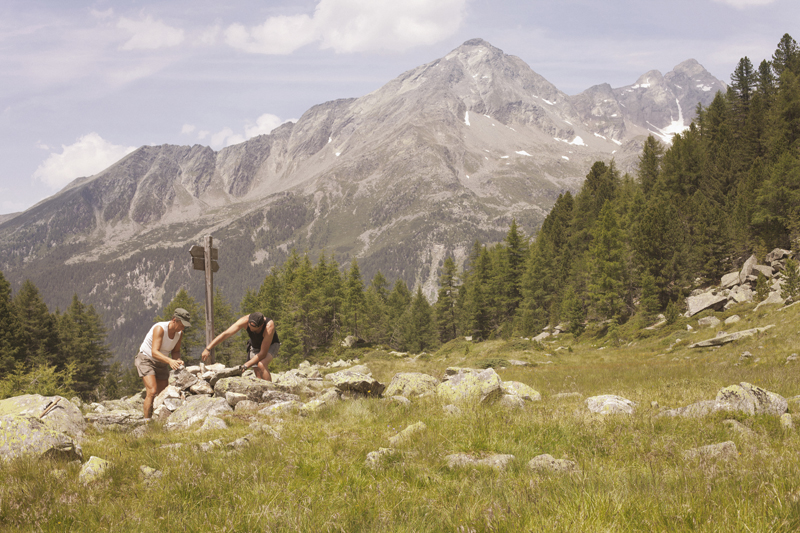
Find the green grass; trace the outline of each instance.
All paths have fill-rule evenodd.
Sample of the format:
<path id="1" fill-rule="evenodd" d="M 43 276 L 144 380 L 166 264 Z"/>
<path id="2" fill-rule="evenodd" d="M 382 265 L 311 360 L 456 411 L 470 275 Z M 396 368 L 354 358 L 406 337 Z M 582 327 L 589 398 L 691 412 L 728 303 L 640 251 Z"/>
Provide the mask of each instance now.
<path id="1" fill-rule="evenodd" d="M 561 337 L 538 346 L 528 341 L 451 342 L 427 359 L 398 358 L 376 349 L 342 354 L 345 359 L 357 356 L 386 384 L 397 371 L 423 371 L 441 377 L 448 366 L 477 367 L 483 360 L 520 359 L 544 365 L 522 367 L 494 365 L 503 380 L 523 381 L 542 393 L 543 400 L 513 412 L 496 406 L 465 406 L 459 416 L 446 416 L 435 398 L 417 399 L 408 407 L 378 399 L 346 400 L 306 417 L 284 414 L 283 420 L 237 414 L 230 415 L 228 431 L 169 433 L 156 425 L 141 440 L 124 433 L 90 431 L 83 445 L 84 457 L 100 456 L 114 463 L 107 479 L 85 487 L 78 482 L 78 465 L 29 459 L 0 464 L 0 529 L 7 531 L 416 531 L 478 532 L 491 531 L 797 531 L 800 527 L 800 430 L 784 430 L 776 417 L 718 413 L 701 419 L 656 417 L 659 410 L 714 398 L 719 388 L 746 380 L 788 398 L 800 394 L 800 362 L 785 364 L 787 355 L 800 352 L 800 305 L 784 311 L 766 310 L 733 325 L 697 331 L 696 320 L 686 320 L 641 338 L 623 330 L 619 347 L 600 339 Z M 515 458 L 503 473 L 482 467 L 449 470 L 444 456 L 455 452 L 513 454 Z M 635 415 L 602 417 L 588 412 L 584 399 L 595 394 L 618 394 L 638 403 Z M 255 418 L 280 428 L 280 440 L 259 432 L 243 450 L 216 449 L 203 453 L 187 445 L 219 439 L 226 444 L 253 431 L 248 426 Z M 765 334 L 716 349 L 687 349 L 689 343 L 714 336 L 717 330 L 735 331 L 775 323 Z M 388 456 L 377 471 L 364 466 L 367 453 L 389 446 L 388 439 L 419 420 L 428 427 Z M 731 462 L 684 459 L 685 449 L 733 440 L 740 455 Z M 581 472 L 569 475 L 531 473 L 526 462 L 541 453 L 576 461 Z M 731 417 L 753 430 L 751 438 L 740 435 L 721 422 Z M 160 469 L 164 477 L 148 484 L 139 470 L 140 464 Z M 560 392 L 579 392 L 583 397 L 553 398 Z M 160 447 L 175 442 L 187 443 L 177 450 Z M 739 356 L 748 350 L 754 357 L 740 363 Z"/>

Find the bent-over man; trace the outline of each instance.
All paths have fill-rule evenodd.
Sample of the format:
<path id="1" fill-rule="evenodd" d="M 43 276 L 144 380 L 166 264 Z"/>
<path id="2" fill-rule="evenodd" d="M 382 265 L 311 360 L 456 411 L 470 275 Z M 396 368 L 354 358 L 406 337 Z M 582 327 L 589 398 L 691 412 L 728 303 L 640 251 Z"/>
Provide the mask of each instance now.
<path id="1" fill-rule="evenodd" d="M 159 322 L 152 326 L 140 347 L 140 350 L 135 359 L 135 365 L 139 375 L 143 379 L 146 390 L 146 396 L 143 407 L 145 420 L 149 421 L 152 415 L 153 407 L 153 402 L 156 396 L 166 388 L 168 384 L 170 370 L 178 369 L 184 365 L 180 354 L 182 335 L 184 329 L 191 326 L 189 312 L 182 308 L 176 308 L 171 321 Z"/>
<path id="2" fill-rule="evenodd" d="M 271 375 L 268 369 L 270 363 L 277 355 L 280 344 L 274 321 L 265 317 L 261 312 L 255 312 L 241 318 L 214 339 L 202 352 L 202 358 L 205 362 L 210 356 L 210 350 L 241 330 L 246 329 L 249 339 L 247 346 L 247 361 L 240 367 L 242 371 L 252 367 L 257 377 L 271 382 Z"/>

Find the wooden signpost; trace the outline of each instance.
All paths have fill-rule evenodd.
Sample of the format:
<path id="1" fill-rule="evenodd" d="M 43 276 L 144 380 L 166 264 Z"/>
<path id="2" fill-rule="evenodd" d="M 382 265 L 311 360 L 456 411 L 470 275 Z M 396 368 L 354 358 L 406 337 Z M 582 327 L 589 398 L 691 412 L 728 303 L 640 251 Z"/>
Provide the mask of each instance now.
<path id="1" fill-rule="evenodd" d="M 195 245 L 191 247 L 189 251 L 192 258 L 192 265 L 195 270 L 201 270 L 205 271 L 205 329 L 206 345 L 210 344 L 214 337 L 213 320 L 213 274 L 219 270 L 219 266 L 217 262 L 218 256 L 218 249 L 212 247 L 213 240 L 211 235 L 204 236 L 204 246 Z M 211 351 L 210 362 L 213 364 L 215 360 L 213 351 Z M 201 371 L 205 371 L 205 366 L 201 360 Z"/>

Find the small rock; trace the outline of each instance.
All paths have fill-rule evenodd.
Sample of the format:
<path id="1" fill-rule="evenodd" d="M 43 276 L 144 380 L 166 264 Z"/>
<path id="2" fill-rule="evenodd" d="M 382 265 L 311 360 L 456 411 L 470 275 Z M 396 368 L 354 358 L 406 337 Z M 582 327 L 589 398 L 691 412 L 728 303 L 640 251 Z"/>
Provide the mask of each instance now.
<path id="1" fill-rule="evenodd" d="M 528 463 L 528 468 L 535 471 L 541 471 L 562 472 L 567 473 L 579 471 L 578 464 L 573 461 L 565 459 L 556 459 L 548 454 L 542 454 L 531 459 Z"/>
<path id="2" fill-rule="evenodd" d="M 684 451 L 684 457 L 687 459 L 714 459 L 729 460 L 738 458 L 738 451 L 734 442 L 732 441 L 726 441 L 726 442 L 704 446 Z"/>
<path id="3" fill-rule="evenodd" d="M 390 446 L 397 447 L 407 442 L 416 434 L 422 432 L 428 428 L 424 423 L 420 421 L 407 427 L 399 433 L 389 439 Z"/>
<path id="4" fill-rule="evenodd" d="M 375 469 L 379 468 L 381 464 L 386 457 L 395 453 L 395 450 L 388 448 L 379 448 L 379 450 L 368 453 L 365 462 L 365 466 L 374 470 Z"/>
<path id="5" fill-rule="evenodd" d="M 733 315 L 725 319 L 724 324 L 727 325 L 733 324 L 738 322 L 742 319 L 737 315 Z"/>
<path id="6" fill-rule="evenodd" d="M 95 456 L 91 456 L 87 462 L 82 467 L 79 474 L 79 481 L 84 484 L 91 483 L 104 477 L 111 464 L 110 462 Z"/>
<path id="7" fill-rule="evenodd" d="M 509 462 L 514 459 L 514 456 L 509 454 L 492 454 L 482 458 L 478 459 L 466 453 L 456 453 L 445 457 L 449 468 L 453 469 L 468 466 L 486 466 L 498 470 L 505 470 Z"/>
<path id="8" fill-rule="evenodd" d="M 792 416 L 788 413 L 784 413 L 780 418 L 781 425 L 784 429 L 788 430 L 792 430 L 793 428 L 793 421 Z"/>

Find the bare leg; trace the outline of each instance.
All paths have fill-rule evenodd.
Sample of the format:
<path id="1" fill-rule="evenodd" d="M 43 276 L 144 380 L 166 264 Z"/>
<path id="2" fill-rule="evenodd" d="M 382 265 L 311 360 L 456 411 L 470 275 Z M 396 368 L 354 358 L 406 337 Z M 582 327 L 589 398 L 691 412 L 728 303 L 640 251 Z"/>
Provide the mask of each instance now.
<path id="1" fill-rule="evenodd" d="M 157 394 L 157 381 L 154 375 L 147 375 L 142 377 L 146 390 L 146 395 L 143 406 L 144 416 L 145 419 L 150 419 L 152 416 L 154 398 Z"/>
<path id="2" fill-rule="evenodd" d="M 168 386 L 168 380 L 157 380 L 155 375 L 148 375 L 143 377 L 144 384 L 146 389 L 146 396 L 143 407 L 144 415 L 145 419 L 150 419 L 152 416 L 154 398 Z"/>
<path id="3" fill-rule="evenodd" d="M 270 371 L 269 373 L 268 367 L 273 358 L 272 354 L 268 354 L 265 358 L 261 360 L 253 367 L 256 377 L 268 381 L 272 381 Z"/>

